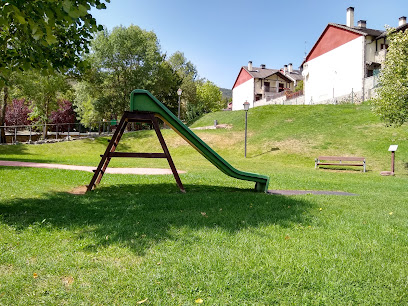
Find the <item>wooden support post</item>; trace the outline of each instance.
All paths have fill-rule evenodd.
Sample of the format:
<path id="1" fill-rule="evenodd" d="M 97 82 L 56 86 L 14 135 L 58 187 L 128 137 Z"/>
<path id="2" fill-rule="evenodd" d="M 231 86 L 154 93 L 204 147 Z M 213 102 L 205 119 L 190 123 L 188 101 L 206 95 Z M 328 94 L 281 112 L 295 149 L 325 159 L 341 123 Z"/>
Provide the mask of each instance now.
<path id="1" fill-rule="evenodd" d="M 101 155 L 101 160 L 96 170 L 95 171 L 90 183 L 87 187 L 87 191 L 91 191 L 97 184 L 99 184 L 105 172 L 112 157 L 122 157 L 145 158 L 166 158 L 168 162 L 180 191 L 184 193 L 185 190 L 179 176 L 166 144 L 160 130 L 160 128 L 157 120 L 153 113 L 137 112 L 125 112 L 121 119 L 121 120 L 115 131 L 113 136 L 108 145 L 103 155 Z M 151 122 L 153 126 L 164 153 L 142 153 L 120 152 L 115 152 L 121 138 L 129 122 Z"/>
<path id="2" fill-rule="evenodd" d="M 172 159 L 169 151 L 162 135 L 156 117 L 155 118 L 153 114 L 151 114 L 151 118 L 156 134 L 159 139 L 161 145 L 165 155 L 166 155 L 169 165 L 173 173 L 173 175 L 181 192 L 185 193 L 185 190 L 182 183 L 180 179 L 177 171 Z"/>

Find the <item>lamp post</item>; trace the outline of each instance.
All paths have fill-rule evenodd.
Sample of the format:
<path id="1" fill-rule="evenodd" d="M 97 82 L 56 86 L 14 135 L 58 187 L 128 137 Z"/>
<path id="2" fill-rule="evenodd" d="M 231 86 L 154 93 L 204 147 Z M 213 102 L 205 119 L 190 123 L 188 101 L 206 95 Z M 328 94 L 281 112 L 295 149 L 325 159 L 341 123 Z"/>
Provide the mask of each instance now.
<path id="1" fill-rule="evenodd" d="M 177 91 L 178 97 L 178 119 L 180 119 L 180 98 L 182 93 L 182 89 L 180 87 Z"/>
<path id="2" fill-rule="evenodd" d="M 250 104 L 247 100 L 243 105 L 244 106 L 245 114 L 245 155 L 244 155 L 246 159 L 247 149 L 247 124 L 248 112 Z"/>

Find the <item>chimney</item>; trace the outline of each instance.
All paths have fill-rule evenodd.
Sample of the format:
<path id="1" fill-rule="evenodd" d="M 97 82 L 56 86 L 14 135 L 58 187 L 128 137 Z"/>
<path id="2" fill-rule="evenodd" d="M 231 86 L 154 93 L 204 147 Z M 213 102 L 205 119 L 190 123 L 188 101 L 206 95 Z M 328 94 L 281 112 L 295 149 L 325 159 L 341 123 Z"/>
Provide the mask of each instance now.
<path id="1" fill-rule="evenodd" d="M 353 27 L 354 25 L 354 7 L 351 7 L 347 8 L 347 21 L 346 25 L 349 27 Z"/>
<path id="2" fill-rule="evenodd" d="M 407 17 L 403 16 L 399 18 L 399 22 L 398 26 L 402 26 L 406 24 L 406 18 Z"/>
<path id="3" fill-rule="evenodd" d="M 358 23 L 358 27 L 362 28 L 366 28 L 366 20 L 359 20 Z"/>
<path id="4" fill-rule="evenodd" d="M 288 66 L 288 71 L 289 73 L 293 72 L 293 67 L 292 63 L 289 63 Z"/>
<path id="5" fill-rule="evenodd" d="M 265 64 L 261 64 L 261 69 L 265 69 L 266 68 Z"/>
<path id="6" fill-rule="evenodd" d="M 252 65 L 252 61 L 249 61 L 248 64 L 248 71 L 252 71 L 253 70 Z"/>
<path id="7" fill-rule="evenodd" d="M 283 73 L 286 75 L 288 69 L 286 68 L 289 66 L 285 65 L 284 64 Z"/>

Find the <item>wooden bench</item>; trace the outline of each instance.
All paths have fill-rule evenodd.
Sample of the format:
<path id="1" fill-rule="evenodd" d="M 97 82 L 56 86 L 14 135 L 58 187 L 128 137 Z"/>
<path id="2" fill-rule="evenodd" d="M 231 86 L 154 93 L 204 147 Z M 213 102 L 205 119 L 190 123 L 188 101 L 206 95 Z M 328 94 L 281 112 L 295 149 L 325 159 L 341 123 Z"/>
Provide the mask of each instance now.
<path id="1" fill-rule="evenodd" d="M 318 166 L 323 165 L 344 166 L 362 166 L 363 168 L 363 172 L 366 172 L 366 161 L 364 157 L 352 157 L 330 156 L 319 156 L 319 157 L 315 159 L 315 168 L 318 168 Z"/>

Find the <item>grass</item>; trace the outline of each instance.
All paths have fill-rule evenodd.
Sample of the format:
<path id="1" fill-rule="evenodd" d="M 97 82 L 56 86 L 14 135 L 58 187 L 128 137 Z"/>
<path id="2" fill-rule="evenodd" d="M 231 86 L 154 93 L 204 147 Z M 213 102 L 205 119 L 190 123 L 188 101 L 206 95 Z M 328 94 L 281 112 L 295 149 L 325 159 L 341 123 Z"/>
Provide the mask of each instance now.
<path id="1" fill-rule="evenodd" d="M 172 176 L 139 176 L 106 174 L 98 188 L 91 194 L 76 195 L 66 192 L 77 186 L 89 183 L 92 174 L 86 172 L 32 168 L 0 167 L 0 304 L 69 304 L 132 305 L 147 299 L 143 304 L 156 305 L 194 305 L 199 297 L 208 305 L 332 304 L 408 304 L 408 266 L 407 194 L 408 170 L 403 167 L 407 161 L 407 128 L 385 129 L 371 114 L 367 105 L 357 106 L 337 106 L 289 107 L 271 106 L 252 109 L 249 115 L 250 127 L 249 158 L 243 159 L 242 148 L 243 112 L 215 113 L 201 119 L 193 126 L 210 125 L 213 120 L 234 125 L 232 130 L 196 131 L 227 160 L 239 169 L 271 175 L 271 189 L 338 190 L 359 194 L 347 197 L 321 195 L 275 196 L 252 192 L 253 184 L 226 177 L 171 131 L 163 131 L 177 167 L 188 172 L 180 176 L 188 193 L 180 194 Z M 37 146 L 21 145 L 0 147 L 0 159 L 49 162 L 95 166 L 107 143 L 105 138 Z M 369 173 L 363 173 L 359 170 L 314 170 L 314 157 L 333 153 L 342 154 L 360 154 L 367 157 Z M 144 131 L 125 135 L 120 149 L 132 151 L 155 151 L 160 149 L 152 132 Z M 379 171 L 388 170 L 390 155 L 387 149 L 393 139 L 398 145 L 396 177 L 380 177 Z M 112 162 L 113 166 L 167 166 L 155 160 L 119 159 Z"/>

